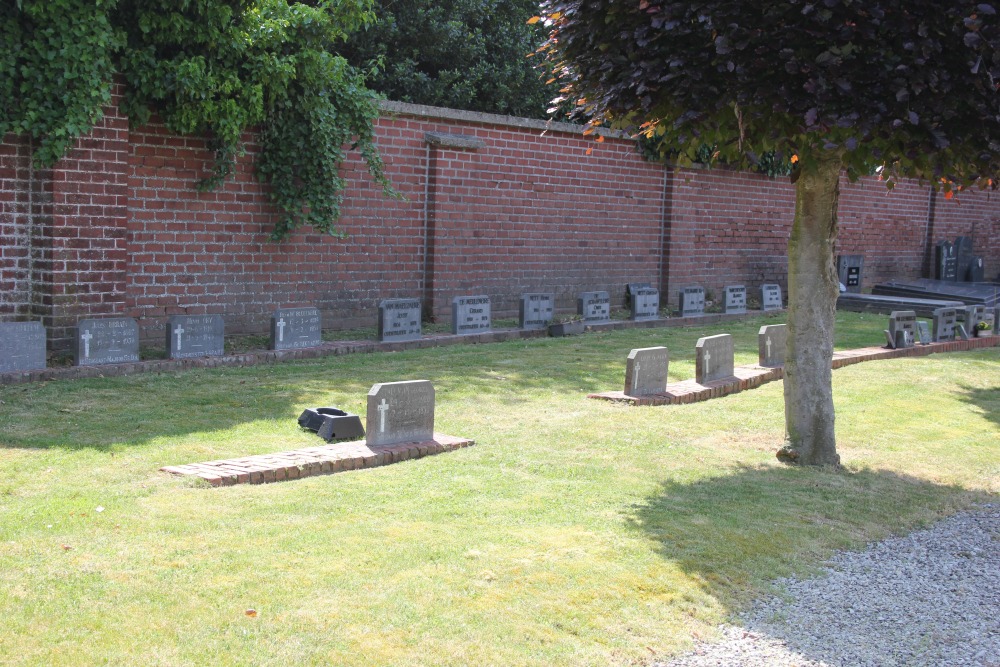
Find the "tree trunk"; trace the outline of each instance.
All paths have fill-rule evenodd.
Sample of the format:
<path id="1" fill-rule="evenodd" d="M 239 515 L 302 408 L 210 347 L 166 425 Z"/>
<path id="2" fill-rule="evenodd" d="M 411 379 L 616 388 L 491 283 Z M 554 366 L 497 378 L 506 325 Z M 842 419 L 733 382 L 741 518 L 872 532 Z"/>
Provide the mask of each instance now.
<path id="1" fill-rule="evenodd" d="M 784 461 L 808 465 L 839 465 L 840 460 L 836 450 L 831 368 L 836 305 L 839 290 L 833 255 L 833 246 L 837 236 L 837 212 L 841 163 L 840 154 L 832 152 L 803 162 L 796 185 L 796 211 L 791 235 L 788 244 L 788 330 L 784 378 L 786 437 L 785 445 L 778 453 L 778 458 Z"/>

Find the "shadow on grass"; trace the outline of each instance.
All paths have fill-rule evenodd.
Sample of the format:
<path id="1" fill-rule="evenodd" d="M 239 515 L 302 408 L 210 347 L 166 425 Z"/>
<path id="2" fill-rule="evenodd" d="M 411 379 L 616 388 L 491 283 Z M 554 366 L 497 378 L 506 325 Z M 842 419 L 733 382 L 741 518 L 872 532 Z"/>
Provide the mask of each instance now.
<path id="1" fill-rule="evenodd" d="M 978 387 L 960 386 L 960 392 L 955 394 L 962 400 L 974 406 L 980 410 L 984 418 L 997 425 L 1000 425 L 1000 384 L 990 387 Z"/>
<path id="2" fill-rule="evenodd" d="M 853 472 L 787 467 L 741 467 L 725 475 L 691 483 L 665 481 L 648 501 L 634 508 L 628 523 L 658 544 L 659 553 L 699 581 L 706 592 L 734 611 L 767 588 L 768 582 L 780 577 L 806 573 L 810 563 L 819 563 L 835 549 L 859 549 L 864 543 L 882 538 L 891 533 L 909 530 L 957 511 L 976 501 L 987 501 L 987 495 L 885 471 L 864 470 Z"/>

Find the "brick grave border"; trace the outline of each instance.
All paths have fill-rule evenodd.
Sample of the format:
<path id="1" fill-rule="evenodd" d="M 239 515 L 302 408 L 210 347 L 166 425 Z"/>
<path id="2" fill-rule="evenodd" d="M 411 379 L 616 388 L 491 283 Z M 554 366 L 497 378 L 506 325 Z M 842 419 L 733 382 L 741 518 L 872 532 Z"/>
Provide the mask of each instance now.
<path id="1" fill-rule="evenodd" d="M 377 467 L 452 451 L 474 445 L 475 441 L 436 433 L 433 440 L 370 447 L 363 441 L 342 442 L 275 453 L 173 466 L 164 466 L 159 470 L 176 475 L 202 478 L 215 487 L 242 484 L 260 484 L 336 473 L 351 470 Z"/>
<path id="2" fill-rule="evenodd" d="M 669 384 L 664 392 L 640 397 L 627 396 L 623 391 L 612 391 L 589 394 L 587 398 L 625 403 L 640 406 L 656 406 L 681 404 L 704 401 L 755 388 L 769 382 L 783 379 L 783 368 L 749 365 L 734 367 L 734 376 L 703 384 L 690 380 Z M 966 351 L 1000 346 L 1000 336 L 995 336 L 933 343 L 900 349 L 873 347 L 834 352 L 830 367 L 837 369 L 858 363 L 877 360 L 925 356 L 936 353 Z"/>

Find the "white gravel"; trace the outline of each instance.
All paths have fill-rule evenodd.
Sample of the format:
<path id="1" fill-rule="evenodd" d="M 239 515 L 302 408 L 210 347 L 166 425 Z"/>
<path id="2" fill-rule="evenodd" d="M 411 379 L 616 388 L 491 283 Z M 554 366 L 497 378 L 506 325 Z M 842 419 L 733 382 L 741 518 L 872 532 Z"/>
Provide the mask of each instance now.
<path id="1" fill-rule="evenodd" d="M 781 596 L 758 602 L 742 616 L 740 625 L 721 626 L 722 641 L 699 644 L 693 651 L 668 662 L 656 662 L 653 667 L 903 667 L 1000 667 L 1000 504 L 993 504 L 940 521 L 931 528 L 880 542 L 859 553 L 841 553 L 830 560 L 823 575 L 809 580 L 783 579 L 775 582 Z"/>

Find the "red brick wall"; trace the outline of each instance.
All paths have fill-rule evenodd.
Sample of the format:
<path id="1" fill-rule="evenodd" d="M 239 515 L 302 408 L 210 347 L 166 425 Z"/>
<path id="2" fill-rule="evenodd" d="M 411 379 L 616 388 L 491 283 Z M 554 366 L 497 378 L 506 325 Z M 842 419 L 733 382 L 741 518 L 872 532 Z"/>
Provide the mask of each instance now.
<path id="1" fill-rule="evenodd" d="M 266 331 L 270 314 L 276 307 L 316 304 L 328 329 L 374 324 L 379 298 L 420 297 L 431 315 L 447 321 L 454 296 L 484 294 L 493 297 L 495 317 L 516 314 L 518 296 L 525 291 L 555 291 L 561 311 L 572 309 L 579 291 L 607 289 L 621 306 L 626 282 L 645 281 L 661 287 L 664 302 L 675 306 L 680 287 L 699 283 L 718 296 L 726 284 L 747 284 L 753 297 L 762 282 L 776 282 L 787 288 L 785 248 L 794 209 L 794 192 L 787 180 L 725 170 L 667 169 L 642 161 L 630 139 L 609 136 L 600 145 L 581 137 L 576 127 L 389 103 L 376 129 L 387 172 L 401 199 L 385 198 L 354 153 L 343 169 L 348 183 L 340 226 L 349 236 L 342 241 L 303 230 L 280 244 L 268 240 L 276 215 L 252 171 L 253 136 L 233 178 L 217 191 L 199 192 L 192 186 L 207 173 L 212 157 L 203 139 L 171 136 L 160 123 L 130 129 L 113 105 L 93 133 L 51 171 L 30 171 L 28 143 L 9 136 L 0 146 L 0 317 L 42 316 L 57 347 L 64 347 L 77 317 L 125 314 L 139 319 L 145 339 L 160 340 L 168 315 L 221 313 L 230 333 Z M 864 286 L 892 277 L 918 277 L 927 270 L 928 242 L 971 234 L 992 278 L 1000 268 L 1000 206 L 995 195 L 965 192 L 954 202 L 937 197 L 931 218 L 929 191 L 915 183 L 903 183 L 890 193 L 872 178 L 841 187 L 839 253 L 865 255 Z"/>

